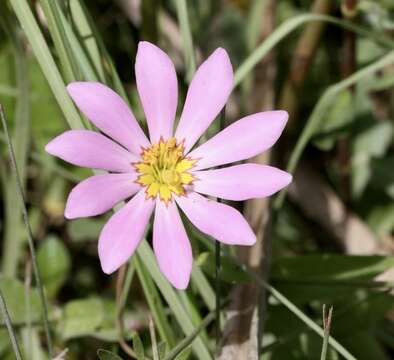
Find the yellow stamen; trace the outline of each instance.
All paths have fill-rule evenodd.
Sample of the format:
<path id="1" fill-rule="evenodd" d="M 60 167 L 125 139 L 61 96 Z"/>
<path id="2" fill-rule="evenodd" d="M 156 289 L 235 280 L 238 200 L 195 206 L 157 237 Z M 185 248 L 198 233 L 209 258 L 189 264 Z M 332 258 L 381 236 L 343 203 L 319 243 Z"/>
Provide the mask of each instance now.
<path id="1" fill-rule="evenodd" d="M 133 165 L 139 174 L 137 182 L 146 188 L 146 193 L 148 198 L 154 198 L 159 195 L 161 200 L 167 203 L 171 198 L 173 193 L 177 195 L 183 195 L 185 192 L 184 186 L 189 185 L 193 182 L 194 176 L 187 171 L 192 168 L 196 161 L 184 157 L 184 147 L 182 143 L 176 144 L 176 138 L 172 137 L 165 141 L 162 138 L 159 143 L 153 144 L 149 149 L 144 149 L 141 155 L 142 161 Z"/>

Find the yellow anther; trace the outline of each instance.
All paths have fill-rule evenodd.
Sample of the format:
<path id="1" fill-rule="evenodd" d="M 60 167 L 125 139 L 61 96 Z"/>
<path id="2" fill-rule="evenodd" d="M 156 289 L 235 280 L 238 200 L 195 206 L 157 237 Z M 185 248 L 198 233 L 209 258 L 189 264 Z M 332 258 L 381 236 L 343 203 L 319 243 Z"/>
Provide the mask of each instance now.
<path id="1" fill-rule="evenodd" d="M 193 175 L 188 172 L 194 165 L 196 161 L 184 157 L 184 147 L 182 143 L 177 144 L 176 139 L 173 137 L 165 141 L 163 139 L 149 148 L 144 150 L 140 157 L 144 161 L 134 164 L 135 168 L 139 174 L 137 181 L 141 185 L 146 187 L 146 192 L 147 196 L 152 198 L 159 196 L 162 201 L 166 202 L 170 201 L 173 193 L 177 195 L 183 195 L 185 192 L 184 186 L 192 183 L 194 179 Z"/>

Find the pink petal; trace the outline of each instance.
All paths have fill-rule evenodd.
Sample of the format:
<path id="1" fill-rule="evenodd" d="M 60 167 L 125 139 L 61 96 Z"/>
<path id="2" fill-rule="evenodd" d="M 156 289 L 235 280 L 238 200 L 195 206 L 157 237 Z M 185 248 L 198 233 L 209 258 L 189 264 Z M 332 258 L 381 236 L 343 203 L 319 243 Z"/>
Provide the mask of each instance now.
<path id="1" fill-rule="evenodd" d="M 193 173 L 198 178 L 194 183 L 193 190 L 200 193 L 229 200 L 240 201 L 253 198 L 258 198 L 270 196 L 285 187 L 291 182 L 292 176 L 288 173 L 274 167 L 264 165 L 252 164 L 242 164 L 221 169 L 200 171 Z"/>
<path id="2" fill-rule="evenodd" d="M 221 242 L 232 245 L 253 245 L 256 241 L 256 237 L 249 225 L 240 212 L 230 206 L 213 201 L 193 192 L 185 196 L 176 197 L 177 203 L 189 219 L 199 230 Z"/>
<path id="3" fill-rule="evenodd" d="M 141 187 L 141 186 L 135 182 L 137 176 L 135 172 L 122 174 L 108 174 L 92 176 L 81 182 L 73 188 L 68 197 L 65 212 L 65 217 L 69 219 L 99 215 L 109 210 L 119 202 L 135 194 Z"/>
<path id="4" fill-rule="evenodd" d="M 195 170 L 208 168 L 250 158 L 270 148 L 277 140 L 280 136 L 284 128 L 288 118 L 287 112 L 283 111 L 267 111 L 247 116 L 237 121 L 223 130 L 206 142 L 191 152 L 188 156 L 194 159 L 200 159 L 194 168 Z"/>
<path id="5" fill-rule="evenodd" d="M 55 138 L 46 145 L 45 150 L 49 153 L 75 165 L 98 169 L 102 169 L 115 172 L 129 172 L 133 170 L 131 163 L 136 162 L 138 158 L 108 138 L 96 132 L 87 130 L 71 130 L 63 133 Z"/>
<path id="6" fill-rule="evenodd" d="M 139 43 L 135 66 L 136 81 L 139 94 L 147 120 L 150 136 L 152 143 L 158 142 L 161 136 L 166 139 L 173 135 L 173 124 L 175 119 L 178 97 L 177 79 L 174 66 L 170 58 L 161 49 L 148 42 L 144 41 Z"/>
<path id="7" fill-rule="evenodd" d="M 185 140 L 185 151 L 188 152 L 221 111 L 227 101 L 233 86 L 233 72 L 231 63 L 227 53 L 224 49 L 218 48 L 198 69 L 190 85 L 187 95 L 184 107 L 175 136 L 180 141 Z"/>
<path id="8" fill-rule="evenodd" d="M 121 265 L 125 263 L 134 252 L 141 240 L 143 236 L 154 207 L 154 200 L 146 200 L 144 191 L 142 189 L 140 192 L 112 216 L 102 229 L 99 240 L 98 247 L 99 256 L 102 268 L 105 273 L 109 274 L 117 270 Z"/>
<path id="9" fill-rule="evenodd" d="M 188 285 L 192 268 L 193 259 L 191 246 L 175 203 L 171 202 L 167 205 L 160 200 L 157 200 L 156 205 L 153 233 L 153 247 L 160 269 L 174 287 L 181 289 L 185 289 Z"/>
<path id="10" fill-rule="evenodd" d="M 102 131 L 132 152 L 139 155 L 141 152 L 141 147 L 149 147 L 149 142 L 136 120 L 131 110 L 122 98 L 110 88 L 98 82 L 72 82 L 67 87 L 68 92 L 78 107 L 84 115 Z"/>

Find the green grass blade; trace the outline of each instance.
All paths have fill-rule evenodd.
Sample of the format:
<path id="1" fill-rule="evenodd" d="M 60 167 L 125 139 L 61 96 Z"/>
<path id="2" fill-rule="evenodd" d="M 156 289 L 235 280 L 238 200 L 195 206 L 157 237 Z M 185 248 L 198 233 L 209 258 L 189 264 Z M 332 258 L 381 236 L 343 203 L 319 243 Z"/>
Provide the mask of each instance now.
<path id="1" fill-rule="evenodd" d="M 67 21 L 66 17 L 62 11 L 59 11 L 60 26 L 64 28 L 64 32 L 66 37 L 72 48 L 71 56 L 77 61 L 82 73 L 81 76 L 81 80 L 85 80 L 96 81 L 100 80 L 102 81 L 104 80 L 99 78 L 91 60 L 86 52 L 86 51 L 77 34 L 75 34 L 74 30 L 69 22 Z"/>
<path id="2" fill-rule="evenodd" d="M 250 275 L 254 277 L 260 285 L 267 289 L 271 294 L 274 297 L 291 312 L 303 322 L 313 331 L 324 339 L 325 335 L 324 330 L 305 314 L 294 304 L 282 294 L 272 286 L 265 282 L 260 278 L 251 272 Z M 328 344 L 330 345 L 340 354 L 347 360 L 356 360 L 356 358 L 351 354 L 336 340 L 332 336 L 328 335 Z"/>
<path id="3" fill-rule="evenodd" d="M 8 312 L 4 297 L 3 296 L 1 289 L 0 290 L 0 308 L 7 328 L 15 356 L 16 360 L 22 360 L 22 358 L 19 346 L 17 341 L 15 332 L 13 328 L 11 319 Z"/>
<path id="4" fill-rule="evenodd" d="M 172 347 L 175 342 L 175 336 L 170 326 L 166 315 L 158 292 L 145 266 L 139 256 L 135 256 L 133 259 L 138 277 L 141 283 L 144 293 L 146 299 L 159 333 L 160 337 L 165 341 Z"/>
<path id="5" fill-rule="evenodd" d="M 313 14 L 304 14 L 291 18 L 283 23 L 265 40 L 255 49 L 239 67 L 235 72 L 234 79 L 234 87 L 240 84 L 243 80 L 264 57 L 268 53 L 282 40 L 288 35 L 292 33 L 295 29 L 304 24 L 313 21 L 320 21 L 330 23 L 354 32 L 360 35 L 373 39 L 376 43 L 391 49 L 394 47 L 394 42 L 390 39 L 387 38 L 368 29 L 355 25 L 350 22 L 338 19 L 330 16 Z"/>
<path id="6" fill-rule="evenodd" d="M 326 317 L 326 308 L 324 304 L 323 307 L 323 316 L 324 332 L 324 336 L 321 355 L 321 360 L 326 360 L 327 356 L 328 345 L 332 318 L 333 307 L 330 307 L 328 315 Z"/>
<path id="7" fill-rule="evenodd" d="M 24 220 L 27 233 L 30 252 L 36 282 L 42 307 L 42 312 L 49 355 L 52 359 L 53 352 L 53 348 L 48 317 L 48 307 L 46 298 L 44 294 L 44 290 L 38 268 L 35 249 L 34 247 L 32 231 L 30 225 L 26 205 L 22 184 L 17 165 L 15 156 L 4 113 L 2 106 L 0 104 L 0 116 L 6 137 L 11 161 L 15 175 L 17 186 L 17 191 L 22 209 L 23 218 Z"/>
<path id="8" fill-rule="evenodd" d="M 16 31 L 16 23 L 13 18 L 7 7 L 3 5 L 0 16 L 1 22 L 13 45 L 15 64 L 15 74 L 17 95 L 15 105 L 15 120 L 13 137 L 15 145 L 15 153 L 16 161 L 21 178 L 22 186 L 25 187 L 26 168 L 27 162 L 30 138 L 30 114 L 28 68 L 25 52 L 23 48 L 23 40 L 21 34 Z M 23 228 L 21 208 L 18 204 L 15 175 L 5 176 L 5 200 L 4 248 L 2 269 L 5 274 L 9 276 L 15 276 L 17 271 L 19 261 L 22 256 Z"/>
<path id="9" fill-rule="evenodd" d="M 186 335 L 193 333 L 194 327 L 189 315 L 183 306 L 175 291 L 169 283 L 167 279 L 165 279 L 158 266 L 153 254 L 152 250 L 146 241 L 147 240 L 143 240 L 137 250 L 138 256 L 142 259 L 144 259 L 144 264 L 149 270 L 151 275 L 170 307 L 181 328 Z M 211 355 L 200 337 L 197 337 L 192 345 L 195 354 L 200 360 L 211 359 Z"/>
<path id="10" fill-rule="evenodd" d="M 151 342 L 152 348 L 153 360 L 160 360 L 159 356 L 157 340 L 156 339 L 156 335 L 153 320 L 150 316 L 149 322 L 149 326 Z"/>
<path id="11" fill-rule="evenodd" d="M 214 320 L 215 316 L 215 311 L 213 311 L 208 314 L 200 324 L 198 327 L 196 327 L 192 333 L 180 342 L 167 354 L 163 360 L 172 360 L 176 358 L 176 356 L 180 354 L 183 350 L 189 346 L 202 330 L 203 330 Z"/>
<path id="12" fill-rule="evenodd" d="M 207 307 L 211 312 L 215 307 L 215 294 L 209 282 L 200 267 L 194 262 L 193 265 L 191 277 L 192 282 L 197 288 Z"/>
<path id="13" fill-rule="evenodd" d="M 25 282 L 24 286 L 25 306 L 25 316 L 26 328 L 22 330 L 22 334 L 25 354 L 31 354 L 33 347 L 32 334 L 33 336 L 32 329 L 32 315 L 31 292 L 31 262 L 27 261 L 25 268 Z"/>
<path id="14" fill-rule="evenodd" d="M 71 48 L 62 25 L 60 16 L 59 11 L 59 7 L 57 2 L 52 0 L 39 0 L 43 11 L 47 20 L 50 33 L 52 37 L 65 74 L 66 82 L 70 82 L 80 78 L 78 66 L 74 60 Z"/>
<path id="15" fill-rule="evenodd" d="M 135 266 L 133 262 L 129 261 L 127 265 L 127 270 L 126 275 L 121 294 L 120 303 L 120 309 L 122 309 L 125 307 L 127 299 L 130 289 L 132 281 L 134 277 L 135 271 Z"/>
<path id="16" fill-rule="evenodd" d="M 64 82 L 52 56 L 46 42 L 28 3 L 27 0 L 10 0 L 10 3 L 31 45 L 31 47 L 38 61 L 58 103 L 67 121 L 72 128 L 83 128 L 81 120 L 71 100 L 66 91 Z"/>
<path id="17" fill-rule="evenodd" d="M 188 82 L 190 82 L 194 73 L 196 69 L 196 64 L 194 50 L 193 42 L 191 32 L 186 0 L 175 0 L 174 3 L 176 7 L 177 15 L 182 37 L 184 53 L 186 68 L 186 77 Z"/>
<path id="18" fill-rule="evenodd" d="M 84 17 L 87 21 L 89 26 L 91 37 L 95 38 L 100 54 L 101 52 L 101 62 L 106 65 L 106 70 L 107 70 L 110 81 L 103 81 L 107 84 L 111 86 L 123 97 L 126 102 L 128 102 L 128 98 L 123 85 L 111 57 L 108 52 L 103 41 L 99 31 L 97 30 L 96 25 L 94 21 L 90 15 L 83 1 L 81 0 L 72 0 L 77 1 L 79 5 L 78 9 L 82 10 L 84 14 Z M 95 56 L 95 53 L 89 53 L 92 60 Z M 86 49 L 89 51 L 89 48 Z"/>
<path id="19" fill-rule="evenodd" d="M 193 295 L 192 292 L 187 290 L 185 291 L 181 290 L 183 291 L 178 291 L 178 295 L 183 305 L 190 317 L 193 323 L 194 327 L 199 326 L 199 325 L 203 320 L 202 315 L 201 317 L 200 312 L 196 305 L 196 300 Z M 209 347 L 209 341 L 207 333 L 205 331 L 201 332 L 200 337 L 204 342 L 207 347 Z"/>
<path id="20" fill-rule="evenodd" d="M 83 42 L 85 48 L 90 57 L 101 81 L 105 83 L 105 73 L 102 61 L 102 59 L 99 47 L 97 43 L 96 38 L 93 34 L 88 17 L 83 6 L 81 5 L 80 0 L 70 0 L 70 6 L 71 16 L 75 30 L 78 35 L 80 42 Z"/>

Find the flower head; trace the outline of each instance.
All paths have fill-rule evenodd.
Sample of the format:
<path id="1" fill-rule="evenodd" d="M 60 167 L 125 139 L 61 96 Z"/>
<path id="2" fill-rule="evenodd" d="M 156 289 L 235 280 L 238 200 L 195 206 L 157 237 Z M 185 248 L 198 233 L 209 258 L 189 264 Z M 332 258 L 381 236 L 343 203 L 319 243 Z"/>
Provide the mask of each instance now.
<path id="1" fill-rule="evenodd" d="M 134 165 L 137 172 L 142 174 L 138 176 L 137 183 L 146 187 L 146 196 L 154 198 L 158 196 L 163 201 L 167 203 L 171 200 L 172 194 L 181 195 L 185 195 L 185 186 L 191 184 L 195 178 L 189 170 L 191 170 L 196 161 L 186 158 L 184 154 L 184 145 L 177 142 L 174 136 L 165 141 L 162 138 L 158 143 L 154 144 L 148 149 L 144 149 L 141 156 L 142 160 Z"/>
<path id="2" fill-rule="evenodd" d="M 187 287 L 192 267 L 192 249 L 178 210 L 180 208 L 191 222 L 201 231 L 226 244 L 243 245 L 253 245 L 257 238 L 240 212 L 229 206 L 210 199 L 200 194 L 236 201 L 269 196 L 288 185 L 291 180 L 291 175 L 274 167 L 249 163 L 216 169 L 212 168 L 253 157 L 269 148 L 277 141 L 287 121 L 287 113 L 283 111 L 272 111 L 257 113 L 240 119 L 201 145 L 193 148 L 200 137 L 224 107 L 233 87 L 233 71 L 226 50 L 219 48 L 199 67 L 190 85 L 178 125 L 173 131 L 178 99 L 176 74 L 173 63 L 165 53 L 153 44 L 141 42 L 138 47 L 135 69 L 138 92 L 144 109 L 149 131 L 149 140 L 138 124 L 132 112 L 120 96 L 104 85 L 96 82 L 73 82 L 67 86 L 67 90 L 83 114 L 103 133 L 87 130 L 75 130 L 67 131 L 52 140 L 46 147 L 47 152 L 75 165 L 108 171 L 107 174 L 91 176 L 74 187 L 70 193 L 66 204 L 65 215 L 69 219 L 99 215 L 109 210 L 120 201 L 131 199 L 110 218 L 101 231 L 98 248 L 102 268 L 105 273 L 113 273 L 132 255 L 142 238 L 153 212 L 153 247 L 160 269 L 175 287 L 182 289 Z"/>

